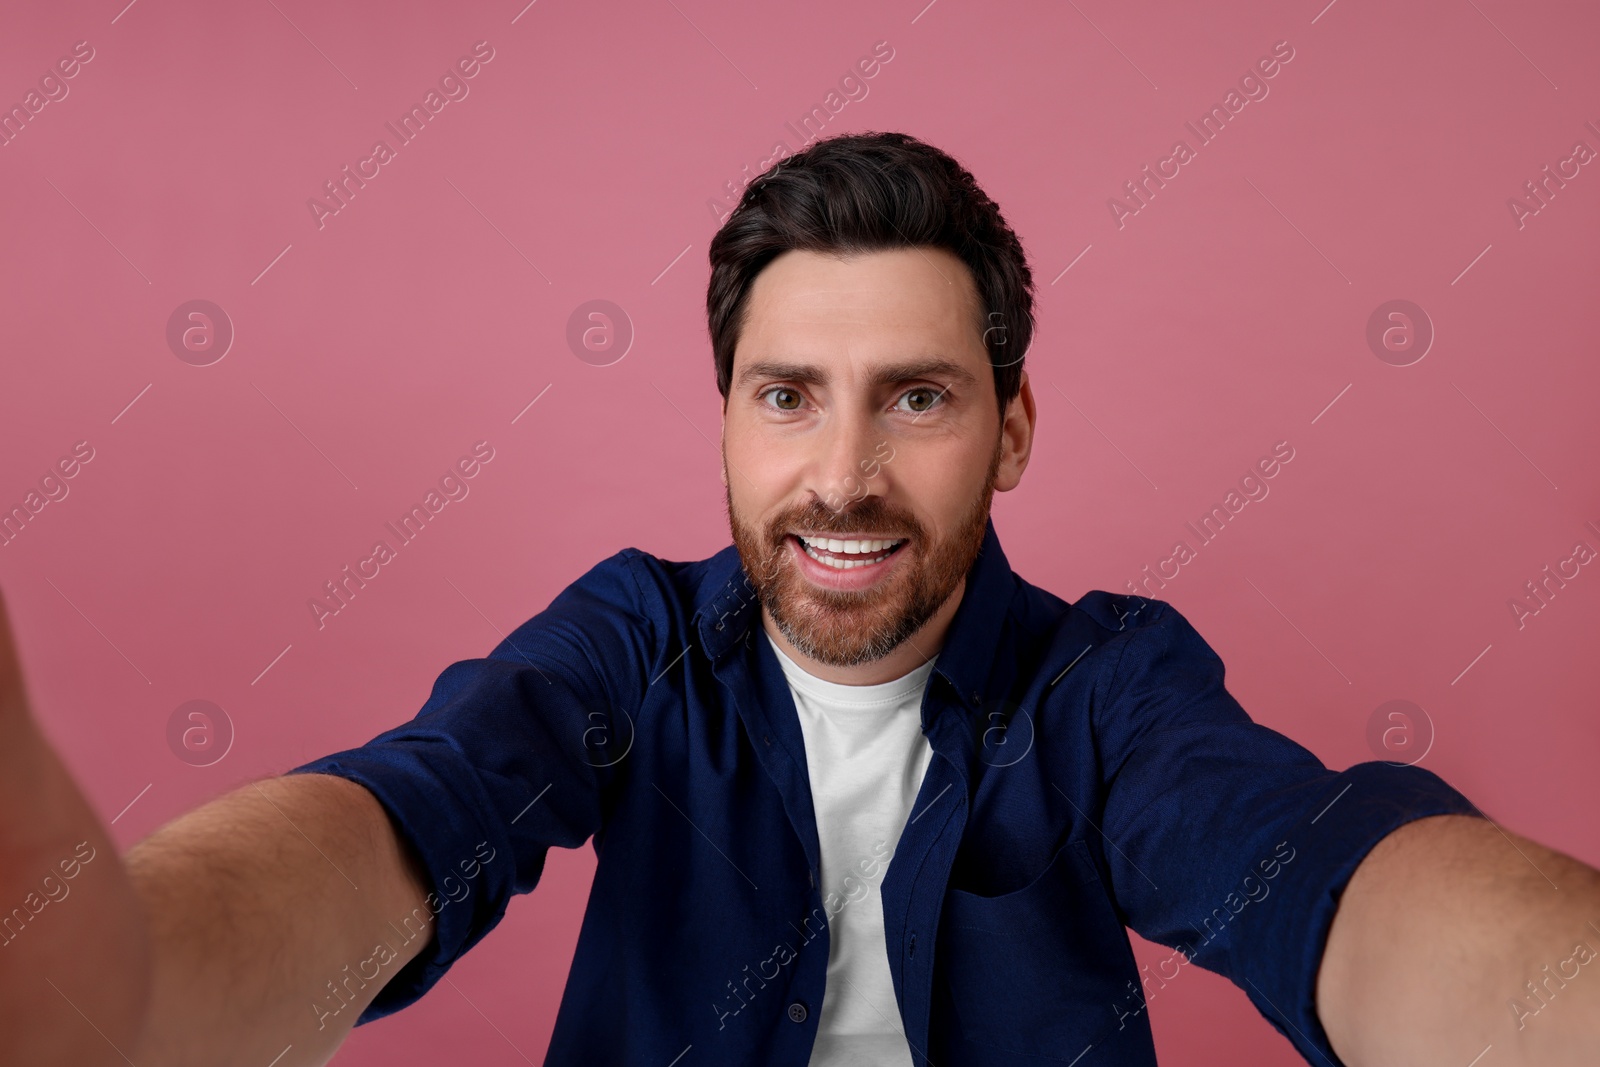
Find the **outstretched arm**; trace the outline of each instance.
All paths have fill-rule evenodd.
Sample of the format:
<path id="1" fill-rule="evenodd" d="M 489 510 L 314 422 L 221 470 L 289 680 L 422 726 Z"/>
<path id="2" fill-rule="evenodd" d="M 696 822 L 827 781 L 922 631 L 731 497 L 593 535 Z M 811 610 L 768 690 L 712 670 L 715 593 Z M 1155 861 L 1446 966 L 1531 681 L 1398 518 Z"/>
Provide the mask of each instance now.
<path id="1" fill-rule="evenodd" d="M 147 918 L 152 947 L 152 1000 L 135 1062 L 200 1067 L 224 1062 L 290 1065 L 325 1063 L 384 984 L 429 944 L 433 924 L 420 867 L 401 844 L 380 804 L 364 787 L 342 778 L 308 773 L 250 783 L 160 829 L 128 852 L 126 864 Z"/>
<path id="2" fill-rule="evenodd" d="M 1444 1063 L 1485 1067 L 1592 1065 L 1600 1061 L 1600 871 L 1473 816 L 1443 815 L 1411 821 L 1381 840 L 1357 868 L 1342 897 L 1332 925 L 1317 980 L 1318 1015 L 1335 1051 L 1348 1067 L 1419 1067 Z"/>
<path id="3" fill-rule="evenodd" d="M 0 1063 L 212 1065 L 226 1063 L 324 1064 L 384 983 L 427 946 L 433 931 L 422 869 L 397 835 L 382 805 L 361 785 L 328 775 L 302 774 L 250 783 L 164 826 L 121 858 L 80 789 L 31 718 L 4 606 L 0 600 L 0 909 Z"/>

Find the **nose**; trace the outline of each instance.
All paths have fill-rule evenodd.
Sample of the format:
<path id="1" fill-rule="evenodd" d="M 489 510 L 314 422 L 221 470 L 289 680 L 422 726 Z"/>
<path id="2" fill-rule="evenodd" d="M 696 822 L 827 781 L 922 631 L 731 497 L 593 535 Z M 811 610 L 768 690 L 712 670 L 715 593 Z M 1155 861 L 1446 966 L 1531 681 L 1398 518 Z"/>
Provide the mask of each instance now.
<path id="1" fill-rule="evenodd" d="M 878 445 L 886 438 L 869 414 L 836 410 L 819 431 L 814 490 L 821 502 L 833 512 L 840 513 L 866 497 L 883 493 L 884 481 L 876 461 Z"/>

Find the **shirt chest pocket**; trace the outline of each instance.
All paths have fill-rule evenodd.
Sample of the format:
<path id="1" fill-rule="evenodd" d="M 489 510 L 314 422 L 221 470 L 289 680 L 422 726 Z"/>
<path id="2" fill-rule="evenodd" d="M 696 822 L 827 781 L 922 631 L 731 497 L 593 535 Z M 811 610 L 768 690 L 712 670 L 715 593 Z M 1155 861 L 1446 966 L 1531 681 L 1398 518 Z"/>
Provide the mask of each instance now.
<path id="1" fill-rule="evenodd" d="M 1154 1051 L 1146 1014 L 1138 1009 L 1138 970 L 1127 938 L 1089 853 L 1086 841 L 1070 840 L 1055 853 L 1045 871 L 1023 888 L 994 897 L 950 889 L 945 900 L 935 961 L 935 999 L 948 1005 L 952 1017 L 942 1021 L 951 1047 L 999 1050 L 1086 1067 L 1101 1063 L 1155 1066 Z M 984 1062 L 1012 1062 L 998 1057 Z"/>

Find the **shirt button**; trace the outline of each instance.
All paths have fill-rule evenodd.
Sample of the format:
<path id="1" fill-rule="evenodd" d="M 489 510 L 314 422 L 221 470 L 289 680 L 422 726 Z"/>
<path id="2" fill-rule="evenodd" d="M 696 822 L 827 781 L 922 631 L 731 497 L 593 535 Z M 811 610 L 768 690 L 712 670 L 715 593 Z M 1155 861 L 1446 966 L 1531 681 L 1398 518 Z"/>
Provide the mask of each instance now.
<path id="1" fill-rule="evenodd" d="M 914 959 L 916 947 L 916 936 L 914 932 L 910 935 L 908 947 L 908 956 Z"/>
<path id="2" fill-rule="evenodd" d="M 808 1018 L 808 1010 L 804 1003 L 797 1001 L 792 1003 L 788 1006 L 787 1013 L 790 1020 L 796 1023 L 802 1023 Z"/>

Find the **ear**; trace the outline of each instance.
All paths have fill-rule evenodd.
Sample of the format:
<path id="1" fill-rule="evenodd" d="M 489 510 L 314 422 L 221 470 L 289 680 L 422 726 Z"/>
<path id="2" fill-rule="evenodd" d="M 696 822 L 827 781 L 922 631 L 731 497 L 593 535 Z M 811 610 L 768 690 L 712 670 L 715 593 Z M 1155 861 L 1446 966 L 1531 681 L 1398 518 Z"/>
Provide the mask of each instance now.
<path id="1" fill-rule="evenodd" d="M 722 484 L 727 489 L 728 485 L 727 466 L 725 457 L 726 453 L 726 445 L 725 441 L 726 431 L 726 402 L 724 400 L 719 441 L 719 451 L 724 458 L 719 471 Z"/>
<path id="2" fill-rule="evenodd" d="M 1018 395 L 1008 402 L 1005 418 L 1001 428 L 1002 454 L 996 475 L 995 490 L 999 492 L 1009 491 L 1018 485 L 1030 457 L 1036 420 L 1036 407 L 1027 373 L 1023 370 Z"/>

